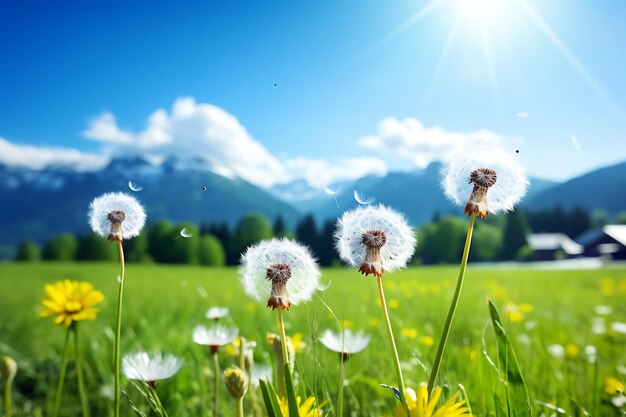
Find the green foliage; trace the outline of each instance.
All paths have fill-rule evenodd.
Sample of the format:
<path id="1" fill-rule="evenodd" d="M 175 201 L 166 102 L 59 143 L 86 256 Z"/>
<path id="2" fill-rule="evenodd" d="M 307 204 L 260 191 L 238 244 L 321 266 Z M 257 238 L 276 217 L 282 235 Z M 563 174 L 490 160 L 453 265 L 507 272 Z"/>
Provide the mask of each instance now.
<path id="1" fill-rule="evenodd" d="M 626 211 L 624 211 L 619 213 L 618 214 L 616 217 L 615 222 L 617 224 L 626 225 Z"/>
<path id="2" fill-rule="evenodd" d="M 521 261 L 529 261 L 533 259 L 534 259 L 534 250 L 528 245 L 524 245 L 524 246 L 520 248 L 516 256 L 516 260 Z"/>
<path id="3" fill-rule="evenodd" d="M 149 236 L 150 230 L 149 228 L 145 228 L 140 235 L 124 242 L 125 257 L 128 262 L 148 262 L 152 261 L 152 257 L 149 252 Z"/>
<path id="4" fill-rule="evenodd" d="M 222 244 L 216 236 L 210 234 L 201 236 L 199 246 L 199 261 L 201 265 L 212 266 L 224 266 L 226 261 L 226 255 Z"/>
<path id="5" fill-rule="evenodd" d="M 320 246 L 320 242 L 321 238 L 314 218 L 312 214 L 308 214 L 298 223 L 295 232 L 296 239 L 301 243 L 310 247 L 314 251 Z"/>
<path id="6" fill-rule="evenodd" d="M 78 241 L 76 237 L 70 234 L 64 234 L 52 238 L 46 242 L 42 256 L 44 260 L 65 261 L 70 261 L 75 259 L 78 248 Z"/>
<path id="7" fill-rule="evenodd" d="M 273 225 L 273 235 L 276 237 L 289 237 L 290 234 L 287 228 L 283 218 L 280 214 L 276 218 Z"/>
<path id="8" fill-rule="evenodd" d="M 515 259 L 517 254 L 522 247 L 527 244 L 526 238 L 529 229 L 524 214 L 519 210 L 515 210 L 507 214 L 502 243 L 502 259 L 509 260 Z"/>
<path id="9" fill-rule="evenodd" d="M 39 261 L 41 258 L 41 252 L 39 247 L 34 241 L 30 240 L 24 240 L 20 245 L 17 252 L 16 257 L 16 261 L 29 262 Z"/>
<path id="10" fill-rule="evenodd" d="M 114 261 L 118 259 L 118 246 L 117 242 L 112 242 L 94 233 L 90 233 L 79 239 L 79 244 L 75 259 L 82 261 Z"/>
<path id="11" fill-rule="evenodd" d="M 164 221 L 160 221 L 150 228 L 148 235 L 148 245 L 149 253 L 156 262 L 171 263 L 172 261 L 172 257 L 170 251 L 170 244 L 173 238 L 178 234 L 170 222 Z"/>
<path id="12" fill-rule="evenodd" d="M 260 213 L 249 213 L 242 217 L 242 218 L 237 225 L 231 238 L 229 251 L 231 258 L 233 257 L 238 260 L 241 253 L 249 246 L 262 240 L 269 239 L 273 236 L 272 231 L 272 226 L 266 216 Z"/>
<path id="13" fill-rule="evenodd" d="M 458 263 L 461 259 L 463 247 L 467 232 L 468 224 L 467 219 L 463 219 L 453 216 L 445 216 L 436 223 L 425 226 L 418 234 L 421 244 L 421 249 L 420 254 L 425 263 Z"/>
<path id="14" fill-rule="evenodd" d="M 472 244 L 469 257 L 470 261 L 487 261 L 496 259 L 499 256 L 502 244 L 502 236 L 503 234 L 501 228 L 486 223 L 478 222 L 474 230 L 472 240 Z"/>

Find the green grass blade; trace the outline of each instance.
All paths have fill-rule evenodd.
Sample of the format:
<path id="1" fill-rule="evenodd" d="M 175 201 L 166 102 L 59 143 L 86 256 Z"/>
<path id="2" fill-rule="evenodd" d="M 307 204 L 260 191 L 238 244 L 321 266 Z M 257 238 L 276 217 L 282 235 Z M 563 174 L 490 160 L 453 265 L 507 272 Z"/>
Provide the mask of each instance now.
<path id="1" fill-rule="evenodd" d="M 299 417 L 299 412 L 296 394 L 295 393 L 295 389 L 289 363 L 286 363 L 284 368 L 286 383 L 286 387 L 289 412 L 289 417 Z"/>
<path id="2" fill-rule="evenodd" d="M 506 398 L 506 402 L 508 410 L 508 415 L 513 417 L 522 416 L 532 416 L 532 409 L 528 393 L 524 379 L 513 348 L 506 332 L 502 324 L 497 308 L 493 302 L 489 299 L 489 309 L 492 322 L 497 341 L 498 351 L 498 355 L 500 362 L 500 369 L 504 368 Z"/>
<path id="3" fill-rule="evenodd" d="M 261 380 L 260 379 L 259 383 L 268 417 L 283 417 L 282 413 L 278 404 L 276 394 L 271 384 L 268 382 Z"/>

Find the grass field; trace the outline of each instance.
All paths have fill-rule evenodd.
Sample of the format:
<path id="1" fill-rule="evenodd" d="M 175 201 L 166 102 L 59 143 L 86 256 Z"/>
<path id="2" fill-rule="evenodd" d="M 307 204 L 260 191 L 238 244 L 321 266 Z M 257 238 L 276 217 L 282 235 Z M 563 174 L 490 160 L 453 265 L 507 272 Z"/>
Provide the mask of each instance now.
<path id="1" fill-rule="evenodd" d="M 626 322 L 626 269 L 605 269 L 589 271 L 486 270 L 470 267 L 440 378 L 454 392 L 458 383 L 465 385 L 475 416 L 489 415 L 497 373 L 482 350 L 495 358 L 495 344 L 486 303 L 487 296 L 497 303 L 516 349 L 537 415 L 554 413 L 544 403 L 562 407 L 567 414 L 578 415 L 583 408 L 593 415 L 617 415 L 602 387 L 608 375 L 623 380 L 626 363 L 625 335 L 610 330 L 611 322 Z M 156 387 L 170 416 L 210 416 L 212 382 L 206 377 L 211 364 L 208 352 L 190 339 L 193 326 L 208 322 L 203 313 L 211 306 L 228 306 L 232 321 L 246 338 L 258 341 L 255 362 L 273 364 L 265 339 L 267 332 L 277 332 L 276 315 L 243 295 L 235 269 L 212 269 L 193 267 L 131 264 L 127 267 L 122 351 L 127 353 L 139 350 L 172 352 L 184 358 L 184 368 L 174 377 Z M 64 278 L 90 281 L 106 295 L 97 322 L 81 322 L 80 329 L 92 415 L 111 416 L 113 383 L 112 362 L 117 266 L 113 264 L 42 264 L 0 264 L 0 354 L 9 354 L 18 361 L 19 370 L 14 389 L 14 401 L 18 416 L 47 415 L 58 376 L 64 331 L 52 325 L 52 319 L 38 319 L 44 284 Z M 369 347 L 363 352 L 352 356 L 348 362 L 345 396 L 347 415 L 370 416 L 389 415 L 395 400 L 379 383 L 396 384 L 377 297 L 375 280 L 344 269 L 324 269 L 323 280 L 333 282 L 320 296 L 347 328 L 364 329 L 373 336 Z M 427 381 L 439 335 L 447 311 L 457 273 L 457 267 L 423 267 L 385 275 L 385 288 L 404 371 L 409 387 Z M 296 355 L 300 395 L 315 394 L 330 412 L 335 402 L 338 376 L 338 357 L 315 341 L 324 328 L 337 329 L 337 324 L 319 298 L 307 304 L 295 307 L 285 315 L 288 335 L 301 334 L 306 346 Z M 74 368 L 70 362 L 61 416 L 80 415 Z M 598 305 L 612 306 L 612 312 L 605 318 L 607 333 L 592 331 Z M 133 386 L 124 379 L 123 386 L 131 400 L 140 408 L 145 406 Z M 548 345 L 570 346 L 561 360 L 548 354 Z M 222 416 L 233 415 L 233 407 L 222 386 Z M 586 359 L 585 346 L 596 346 L 599 359 L 593 364 Z M 236 360 L 222 351 L 223 368 Z M 134 415 L 124 397 L 122 416 Z M 519 307 L 515 313 L 505 314 L 513 302 Z"/>

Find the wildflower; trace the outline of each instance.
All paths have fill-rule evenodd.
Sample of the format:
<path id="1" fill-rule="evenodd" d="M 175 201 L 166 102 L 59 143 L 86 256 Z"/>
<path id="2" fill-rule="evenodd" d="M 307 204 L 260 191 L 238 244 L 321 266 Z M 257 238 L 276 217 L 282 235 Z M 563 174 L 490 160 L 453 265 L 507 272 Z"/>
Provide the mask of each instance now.
<path id="1" fill-rule="evenodd" d="M 218 321 L 221 318 L 228 316 L 229 312 L 228 308 L 222 307 L 211 307 L 206 313 L 206 317 L 209 319 Z"/>
<path id="2" fill-rule="evenodd" d="M 304 403 L 301 403 L 301 397 L 297 397 L 298 413 L 299 417 L 322 417 L 321 407 L 317 407 L 315 406 L 317 399 L 313 396 L 311 396 L 306 399 Z M 284 417 L 289 417 L 289 406 L 288 401 L 286 397 L 278 397 L 278 401 L 281 412 Z"/>
<path id="3" fill-rule="evenodd" d="M 73 323 L 84 320 L 95 320 L 97 314 L 100 309 L 93 307 L 104 299 L 104 295 L 99 291 L 94 289 L 93 284 L 86 282 L 77 282 L 66 279 L 52 284 L 46 284 L 45 289 L 46 294 L 41 303 L 45 309 L 40 312 L 40 317 L 55 317 L 54 323 L 68 329 Z"/>
<path id="4" fill-rule="evenodd" d="M 291 345 L 293 349 L 294 353 L 299 353 L 303 351 L 307 344 L 303 340 L 302 333 L 298 332 L 297 332 L 292 335 L 292 336 L 287 338 Z"/>
<path id="5" fill-rule="evenodd" d="M 579 353 L 579 347 L 572 343 L 568 343 L 565 347 L 565 355 L 568 359 L 572 359 L 572 360 L 577 358 Z"/>
<path id="6" fill-rule="evenodd" d="M 344 330 L 343 334 L 326 329 L 320 338 L 320 342 L 328 349 L 346 356 L 360 352 L 366 348 L 370 341 L 370 336 L 362 332 L 354 332 L 348 329 Z"/>
<path id="7" fill-rule="evenodd" d="M 227 388 L 232 397 L 238 400 L 243 398 L 248 388 L 248 379 L 246 375 L 242 370 L 237 367 L 232 367 L 224 370 L 224 381 Z"/>
<path id="8" fill-rule="evenodd" d="M 565 351 L 562 345 L 558 344 L 553 344 L 549 346 L 548 347 L 548 352 L 553 358 L 557 359 L 561 359 L 564 357 Z"/>
<path id="9" fill-rule="evenodd" d="M 612 332 L 622 334 L 626 334 L 626 323 L 620 322 L 612 322 L 610 327 Z"/>
<path id="10" fill-rule="evenodd" d="M 534 307 L 530 304 L 526 303 L 522 303 L 518 305 L 519 309 L 522 313 L 530 313 L 534 311 Z"/>
<path id="11" fill-rule="evenodd" d="M 407 338 L 412 339 L 413 339 L 417 338 L 418 334 L 418 333 L 417 329 L 413 328 L 402 328 L 401 331 L 402 335 Z"/>
<path id="12" fill-rule="evenodd" d="M 523 168 L 512 155 L 493 143 L 479 143 L 472 141 L 456 149 L 450 154 L 447 162 L 442 171 L 443 176 L 442 185 L 445 195 L 457 205 L 465 204 L 464 212 L 470 215 L 477 215 L 484 218 L 490 213 L 506 212 L 512 210 L 526 192 L 529 182 Z"/>
<path id="13" fill-rule="evenodd" d="M 605 319 L 602 317 L 593 317 L 592 320 L 592 329 L 591 329 L 593 334 L 601 335 L 606 333 L 606 326 Z"/>
<path id="14" fill-rule="evenodd" d="M 396 299 L 393 299 L 389 300 L 389 308 L 392 309 L 397 309 L 399 306 L 399 301 Z"/>
<path id="15" fill-rule="evenodd" d="M 623 381 L 621 381 L 614 377 L 610 376 L 605 378 L 604 388 L 605 392 L 609 395 L 613 396 L 625 392 L 626 387 Z"/>
<path id="16" fill-rule="evenodd" d="M 511 323 L 517 323 L 523 320 L 523 315 L 520 311 L 516 310 L 511 310 L 513 311 L 509 311 L 507 314 Z"/>
<path id="17" fill-rule="evenodd" d="M 266 307 L 289 310 L 290 306 L 310 299 L 314 291 L 318 289 L 320 273 L 317 263 L 307 248 L 300 244 L 284 238 L 264 241 L 249 247 L 243 255 L 241 261 L 240 273 L 245 292 L 254 299 L 261 300 L 269 294 Z"/>
<path id="18" fill-rule="evenodd" d="M 237 328 L 228 327 L 221 325 L 215 325 L 209 328 L 199 324 L 193 331 L 193 338 L 194 342 L 201 345 L 205 345 L 210 347 L 212 352 L 217 352 L 218 348 L 221 346 L 227 345 L 233 342 L 236 338 L 239 332 Z"/>
<path id="19" fill-rule="evenodd" d="M 378 318 L 374 317 L 370 317 L 368 320 L 368 324 L 373 327 L 377 327 L 380 323 L 380 321 Z"/>
<path id="20" fill-rule="evenodd" d="M 595 346 L 591 345 L 587 345 L 584 350 L 587 360 L 589 363 L 593 364 L 596 362 L 597 358 L 597 350 Z"/>
<path id="21" fill-rule="evenodd" d="M 353 266 L 358 266 L 361 273 L 365 275 L 373 274 L 378 277 L 382 276 L 384 270 L 391 271 L 404 268 L 414 252 L 416 241 L 413 232 L 401 214 L 389 208 L 380 205 L 374 206 L 359 207 L 351 211 L 345 212 L 337 224 L 337 229 L 335 235 L 336 245 L 340 258 L 345 262 Z"/>
<path id="22" fill-rule="evenodd" d="M 140 203 L 133 197 L 124 193 L 107 193 L 96 198 L 91 202 L 89 213 L 89 222 L 92 229 L 95 233 L 108 239 L 120 241 L 137 236 L 144 226 L 146 218 L 146 214 Z"/>
<path id="23" fill-rule="evenodd" d="M 163 357 L 159 352 L 151 357 L 145 352 L 139 352 L 134 354 L 125 355 L 122 360 L 122 369 L 127 378 L 130 379 L 144 381 L 153 387 L 157 381 L 169 378 L 176 374 L 182 366 L 182 360 L 175 356 L 170 354 Z"/>
<path id="24" fill-rule="evenodd" d="M 428 346 L 433 346 L 434 342 L 434 341 L 433 337 L 429 336 L 422 336 L 420 339 L 420 341 L 423 345 Z"/>
<path id="25" fill-rule="evenodd" d="M 613 311 L 612 307 L 604 305 L 597 305 L 596 307 L 595 305 L 595 310 L 596 314 L 601 315 L 610 315 Z"/>
<path id="26" fill-rule="evenodd" d="M 250 384 L 253 386 L 259 386 L 259 381 L 263 380 L 264 381 L 272 381 L 273 377 L 273 371 L 272 366 L 255 364 L 250 374 Z"/>
<path id="27" fill-rule="evenodd" d="M 435 388 L 429 398 L 427 386 L 423 384 L 418 387 L 417 392 L 410 388 L 406 390 L 406 395 L 410 417 L 451 417 L 470 416 L 469 409 L 466 405 L 466 400 L 457 401 L 459 396 L 458 392 L 454 395 L 440 407 L 436 409 L 442 390 L 440 387 Z M 405 411 L 399 407 L 394 410 L 394 417 L 402 417 L 406 416 Z"/>

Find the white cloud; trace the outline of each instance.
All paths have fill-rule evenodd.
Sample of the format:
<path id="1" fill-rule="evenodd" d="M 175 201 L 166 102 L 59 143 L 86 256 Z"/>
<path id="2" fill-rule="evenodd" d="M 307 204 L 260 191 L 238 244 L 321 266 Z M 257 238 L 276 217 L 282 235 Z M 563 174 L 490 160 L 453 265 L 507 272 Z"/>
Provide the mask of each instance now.
<path id="1" fill-rule="evenodd" d="M 98 169 L 104 166 L 107 162 L 108 158 L 102 154 L 86 153 L 75 149 L 67 148 L 44 147 L 11 143 L 0 136 L 0 164 L 17 168 L 27 168 L 35 170 L 40 170 L 52 165 L 62 165 L 71 167 L 78 171 L 90 171 Z"/>
<path id="2" fill-rule="evenodd" d="M 287 160 L 285 164 L 293 178 L 303 178 L 311 185 L 317 188 L 321 188 L 338 181 L 351 180 L 357 179 L 372 174 L 382 176 L 387 173 L 387 164 L 381 159 L 370 157 L 362 157 L 346 158 L 331 162 L 323 159 L 312 159 L 301 157 Z"/>
<path id="3" fill-rule="evenodd" d="M 132 135 L 119 129 L 116 123 L 115 116 L 109 112 L 103 112 L 101 115 L 91 121 L 87 130 L 82 133 L 84 137 L 93 140 L 103 142 L 121 144 L 126 144 L 131 143 L 133 139 Z"/>
<path id="4" fill-rule="evenodd" d="M 361 138 L 358 142 L 362 147 L 391 156 L 411 161 L 416 167 L 423 168 L 433 161 L 443 160 L 448 152 L 453 148 L 464 143 L 469 140 L 492 141 L 500 141 L 501 137 L 489 130 L 480 130 L 468 133 L 450 132 L 438 126 L 427 128 L 418 120 L 414 118 L 407 118 L 400 120 L 393 118 L 385 118 L 377 124 L 377 135 Z"/>

